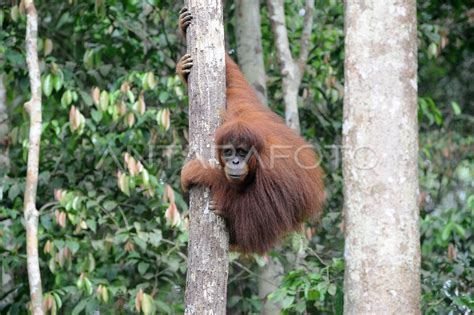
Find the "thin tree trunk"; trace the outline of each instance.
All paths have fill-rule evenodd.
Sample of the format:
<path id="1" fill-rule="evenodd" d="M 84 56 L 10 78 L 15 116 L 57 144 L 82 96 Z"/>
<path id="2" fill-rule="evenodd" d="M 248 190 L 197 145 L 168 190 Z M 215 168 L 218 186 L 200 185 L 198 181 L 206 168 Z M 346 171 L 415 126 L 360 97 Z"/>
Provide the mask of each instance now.
<path id="1" fill-rule="evenodd" d="M 259 297 L 262 301 L 262 308 L 260 314 L 263 315 L 267 315 L 280 314 L 281 306 L 274 302 L 267 299 L 269 294 L 273 293 L 280 287 L 284 270 L 283 266 L 278 258 L 268 256 L 268 263 L 265 266 L 260 268 L 260 277 L 258 277 L 258 291 Z"/>
<path id="2" fill-rule="evenodd" d="M 225 93 L 226 85 L 225 76 L 223 10 L 221 1 L 203 0 L 187 0 L 187 6 L 194 17 L 193 22 L 187 31 L 188 52 L 193 56 L 194 62 L 193 70 L 189 78 L 189 97 L 190 115 L 189 119 L 190 137 L 190 156 L 199 155 L 204 159 L 217 163 L 214 154 L 214 133 L 220 122 L 218 115 L 225 107 Z M 228 235 L 223 220 L 208 210 L 210 193 L 208 189 L 198 188 L 192 188 L 190 196 L 190 223 L 188 253 L 188 267 L 185 298 L 186 309 L 184 314 L 226 314 L 227 281 L 228 277 Z"/>
<path id="3" fill-rule="evenodd" d="M 27 172 L 24 199 L 24 213 L 26 229 L 27 255 L 27 264 L 29 285 L 30 289 L 32 312 L 35 315 L 43 314 L 41 277 L 39 265 L 38 248 L 38 223 L 39 213 L 36 207 L 36 199 L 38 179 L 42 116 L 41 107 L 41 87 L 40 72 L 37 51 L 37 46 L 38 26 L 36 9 L 32 0 L 26 0 L 25 5 L 27 16 L 26 43 L 26 56 L 30 80 L 31 98 L 25 105 L 26 110 L 29 114 L 30 118 L 29 145 L 28 153 Z"/>
<path id="4" fill-rule="evenodd" d="M 308 47 L 313 24 L 313 20 L 314 0 L 307 0 L 305 7 L 304 25 L 300 45 L 300 54 L 297 60 L 294 59 L 291 52 L 285 18 L 284 0 L 267 0 L 267 2 L 273 33 L 275 37 L 277 56 L 280 66 L 280 72 L 282 76 L 283 88 L 283 93 L 285 105 L 285 120 L 287 125 L 298 133 L 300 133 L 300 126 L 297 101 L 298 101 L 298 92 L 304 72 L 309 52 Z M 261 271 L 262 276 L 259 280 L 259 296 L 262 298 L 275 290 L 280 284 L 283 271 L 283 267 L 278 260 L 270 257 L 270 262 Z M 280 310 L 279 306 L 266 300 L 262 310 L 262 314 L 278 314 Z M 298 255 L 297 264 L 299 260 Z"/>
<path id="5" fill-rule="evenodd" d="M 236 0 L 236 20 L 237 54 L 239 57 L 239 64 L 246 79 L 254 89 L 262 103 L 267 105 L 267 88 L 265 68 L 263 60 L 262 35 L 260 24 L 260 1 L 250 0 Z M 274 302 L 267 300 L 268 295 L 273 292 L 279 287 L 283 273 L 283 267 L 278 258 L 268 257 L 269 261 L 266 265 L 260 268 L 258 282 L 258 296 L 262 300 L 263 306 L 261 312 L 262 315 L 280 313 L 280 307 Z"/>
<path id="6" fill-rule="evenodd" d="M 267 101 L 266 72 L 265 72 L 262 43 L 260 9 L 260 2 L 253 0 L 236 0 L 236 28 L 237 52 L 239 59 L 239 64 L 245 77 L 254 89 L 262 103 L 266 105 Z M 259 270 L 260 277 L 258 279 L 258 293 L 259 297 L 262 301 L 261 315 L 280 314 L 280 309 L 279 305 L 267 299 L 268 295 L 276 290 L 281 283 L 283 272 L 283 267 L 278 258 L 269 257 L 268 263 Z"/>
<path id="7" fill-rule="evenodd" d="M 236 26 L 237 52 L 241 69 L 249 83 L 254 89 L 262 103 L 267 105 L 266 77 L 263 54 L 261 29 L 260 8 L 260 2 L 255 0 L 235 0 L 236 10 Z"/>
<path id="8" fill-rule="evenodd" d="M 7 175 L 10 168 L 10 161 L 8 149 L 9 147 L 9 123 L 6 101 L 6 91 L 4 79 L 4 75 L 0 73 L 0 183 Z M 0 275 L 1 279 L 0 284 L 0 296 L 2 296 L 13 288 L 14 285 L 12 272 L 6 272 L 3 266 L 0 269 Z M 9 219 L 8 220 L 0 221 L 0 229 L 6 229 L 10 227 L 13 221 Z M 12 242 L 9 239 L 4 245 L 6 249 L 12 250 Z M 4 298 L 4 303 L 9 304 L 13 299 L 13 295 Z M 0 198 L 2 198 L 1 196 L 3 192 L 0 192 Z"/>
<path id="9" fill-rule="evenodd" d="M 4 79 L 2 74 L 0 74 L 0 178 L 7 174 L 10 166 L 10 161 L 8 151 L 9 144 L 9 140 L 8 133 L 9 135 L 8 113 L 6 103 L 6 91 Z"/>
<path id="10" fill-rule="evenodd" d="M 345 206 L 344 214 L 345 224 L 345 283 L 344 314 L 419 314 L 420 283 L 419 212 L 417 202 L 418 181 L 417 160 L 418 156 L 417 113 L 417 49 L 416 0 L 389 0 L 385 1 L 369 0 L 364 2 L 347 0 L 345 10 L 345 89 L 343 138 L 344 152 L 343 159 Z"/>
<path id="11" fill-rule="evenodd" d="M 314 0 L 306 0 L 305 8 L 304 23 L 300 45 L 300 53 L 297 60 L 294 60 L 291 52 L 285 18 L 284 0 L 267 0 L 268 9 L 276 45 L 277 56 L 280 66 L 280 72 L 282 76 L 283 90 L 283 94 L 285 105 L 285 116 L 287 125 L 293 129 L 300 133 L 300 123 L 298 113 L 298 92 L 304 72 L 309 52 L 309 45 L 313 22 Z"/>

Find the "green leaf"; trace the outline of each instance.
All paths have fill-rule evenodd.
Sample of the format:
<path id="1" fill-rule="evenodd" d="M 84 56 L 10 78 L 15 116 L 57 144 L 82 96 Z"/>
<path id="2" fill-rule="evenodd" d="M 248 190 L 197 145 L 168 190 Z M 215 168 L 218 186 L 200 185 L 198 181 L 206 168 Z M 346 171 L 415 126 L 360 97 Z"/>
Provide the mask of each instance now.
<path id="1" fill-rule="evenodd" d="M 84 310 L 88 303 L 89 302 L 88 299 L 84 299 L 80 301 L 74 308 L 71 313 L 73 315 L 78 315 Z"/>
<path id="2" fill-rule="evenodd" d="M 41 215 L 40 218 L 41 225 L 48 231 L 52 229 L 53 227 L 51 217 L 50 215 Z"/>
<path id="3" fill-rule="evenodd" d="M 72 201 L 72 205 L 71 205 L 73 210 L 79 211 L 81 206 L 81 198 L 79 196 L 75 196 Z"/>
<path id="4" fill-rule="evenodd" d="M 8 192 L 8 197 L 12 202 L 20 193 L 20 186 L 17 184 L 13 184 L 15 185 L 11 186 Z"/>
<path id="5" fill-rule="evenodd" d="M 3 11 L 1 9 L 0 12 L 0 28 L 1 28 L 3 27 L 4 15 Z"/>
<path id="6" fill-rule="evenodd" d="M 136 180 L 134 176 L 130 176 L 129 179 L 129 187 L 131 191 L 134 191 L 136 187 L 137 183 L 136 184 Z"/>
<path id="7" fill-rule="evenodd" d="M 83 59 L 84 65 L 86 69 L 92 69 L 92 68 L 94 64 L 94 51 L 90 50 L 87 50 L 84 54 Z"/>
<path id="8" fill-rule="evenodd" d="M 452 103 L 451 101 L 451 106 L 453 110 L 453 111 L 456 116 L 461 114 L 461 108 L 459 104 L 457 102 L 453 101 Z"/>
<path id="9" fill-rule="evenodd" d="M 61 76 L 59 75 L 57 75 L 53 77 L 53 83 L 54 89 L 55 91 L 59 91 L 62 87 L 63 83 L 63 80 Z"/>
<path id="10" fill-rule="evenodd" d="M 134 102 L 135 104 L 135 96 L 131 90 L 130 89 L 127 93 L 128 98 L 129 102 L 133 104 Z"/>
<path id="11" fill-rule="evenodd" d="M 168 314 L 172 314 L 173 312 L 173 311 L 170 306 L 166 303 L 160 300 L 156 300 L 155 303 L 159 311 L 161 311 L 160 314 L 164 313 Z"/>
<path id="12" fill-rule="evenodd" d="M 430 44 L 427 51 L 428 57 L 429 59 L 433 59 L 431 58 L 436 57 L 438 50 L 438 45 L 434 42 Z"/>
<path id="13" fill-rule="evenodd" d="M 87 93 L 86 92 L 81 90 L 79 93 L 84 103 L 88 106 L 92 106 L 94 102 L 93 101 L 92 97 Z M 74 99 L 74 95 L 73 93 L 73 97 Z"/>
<path id="14" fill-rule="evenodd" d="M 306 299 L 310 301 L 314 301 L 318 299 L 319 297 L 319 292 L 316 290 L 309 290 L 307 294 Z"/>
<path id="15" fill-rule="evenodd" d="M 72 92 L 69 90 L 68 90 L 64 92 L 61 98 L 61 104 L 64 108 L 65 107 L 69 106 L 72 102 Z"/>
<path id="16" fill-rule="evenodd" d="M 17 22 L 19 15 L 19 9 L 18 5 L 15 5 L 11 7 L 10 14 L 10 18 L 11 18 L 13 22 Z"/>
<path id="17" fill-rule="evenodd" d="M 152 297 L 148 294 L 144 294 L 143 297 L 142 302 L 141 304 L 144 315 L 150 315 L 155 313 L 156 309 L 154 301 Z"/>
<path id="18" fill-rule="evenodd" d="M 337 290 L 337 288 L 335 284 L 330 284 L 328 288 L 328 293 L 332 296 L 334 296 L 336 294 Z"/>
<path id="19" fill-rule="evenodd" d="M 141 275 L 145 274 L 145 273 L 148 269 L 150 265 L 148 263 L 140 262 L 138 265 L 138 270 Z"/>
<path id="20" fill-rule="evenodd" d="M 304 313 L 306 310 L 306 305 L 305 301 L 302 301 L 298 303 L 294 306 L 295 313 L 296 311 L 299 314 L 304 314 Z"/>
<path id="21" fill-rule="evenodd" d="M 470 210 L 471 209 L 473 212 L 474 210 L 474 195 L 470 195 L 467 200 L 467 204 Z"/>
<path id="22" fill-rule="evenodd" d="M 60 297 L 56 292 L 52 292 L 52 296 L 53 296 L 56 302 L 57 307 L 59 310 L 62 306 L 62 301 Z"/>
<path id="23" fill-rule="evenodd" d="M 449 238 L 454 226 L 454 224 L 451 220 L 445 227 L 443 230 L 442 235 L 441 237 L 443 241 L 447 241 Z"/>
<path id="24" fill-rule="evenodd" d="M 44 95 L 48 97 L 50 96 L 53 90 L 53 80 L 51 74 L 49 74 L 44 77 L 42 86 Z"/>
<path id="25" fill-rule="evenodd" d="M 167 101 L 169 97 L 169 93 L 166 91 L 161 91 L 159 95 L 159 100 L 162 104 L 163 103 Z"/>
<path id="26" fill-rule="evenodd" d="M 96 262 L 94 256 L 89 251 L 88 258 L 88 265 L 87 269 L 89 273 L 91 273 L 95 270 Z"/>
<path id="27" fill-rule="evenodd" d="M 134 237 L 133 239 L 134 243 L 138 245 L 142 250 L 146 250 L 147 246 L 146 242 L 140 238 L 138 237 Z"/>
<path id="28" fill-rule="evenodd" d="M 462 226 L 458 224 L 454 224 L 454 229 L 459 236 L 463 238 L 465 238 L 466 231 L 465 230 Z"/>
<path id="29" fill-rule="evenodd" d="M 117 207 L 117 203 L 113 201 L 109 200 L 103 203 L 105 204 L 103 205 L 106 210 L 111 211 Z"/>
<path id="30" fill-rule="evenodd" d="M 48 267 L 53 274 L 56 270 L 56 263 L 54 258 L 52 257 L 48 262 Z"/>
<path id="31" fill-rule="evenodd" d="M 79 243 L 77 241 L 73 240 L 66 240 L 66 245 L 71 251 L 73 255 L 76 254 L 80 247 Z"/>
<path id="32" fill-rule="evenodd" d="M 104 112 L 107 111 L 109 103 L 109 96 L 108 92 L 104 90 L 104 91 L 101 92 L 99 102 L 99 106 L 100 111 Z"/>
<path id="33" fill-rule="evenodd" d="M 93 286 L 90 280 L 86 277 L 84 277 L 84 284 L 85 292 L 89 295 L 91 295 L 93 292 Z"/>
<path id="34" fill-rule="evenodd" d="M 78 93 L 76 91 L 72 91 L 72 97 L 74 102 L 77 102 L 78 100 Z M 90 105 L 86 103 L 86 105 L 87 105 L 91 106 Z M 92 102 L 92 97 L 91 100 Z"/>
<path id="35" fill-rule="evenodd" d="M 153 233 L 149 233 L 149 241 L 151 245 L 156 247 L 159 246 L 160 243 L 162 239 L 162 232 L 159 230 L 154 230 L 154 232 Z"/>
<path id="36" fill-rule="evenodd" d="M 102 112 L 94 109 L 91 111 L 91 115 L 93 119 L 96 123 L 98 123 L 102 120 L 103 116 Z"/>
<path id="37" fill-rule="evenodd" d="M 119 233 L 114 236 L 114 243 L 118 245 L 119 245 L 125 242 L 129 239 L 129 234 L 123 233 Z"/>
<path id="38" fill-rule="evenodd" d="M 154 89 L 156 85 L 156 82 L 155 77 L 153 72 L 149 72 L 146 74 L 146 78 L 147 84 L 150 89 Z"/>
<path id="39" fill-rule="evenodd" d="M 87 219 L 86 222 L 87 225 L 89 229 L 90 229 L 95 233 L 96 233 L 97 225 L 96 221 L 93 219 Z"/>
<path id="40" fill-rule="evenodd" d="M 141 76 L 141 78 L 143 90 L 147 91 L 149 88 L 149 87 L 147 79 L 147 73 L 145 73 L 145 74 Z"/>
<path id="41" fill-rule="evenodd" d="M 286 296 L 283 300 L 281 304 L 283 309 L 286 309 L 290 307 L 293 303 L 295 299 L 295 297 L 293 296 Z"/>

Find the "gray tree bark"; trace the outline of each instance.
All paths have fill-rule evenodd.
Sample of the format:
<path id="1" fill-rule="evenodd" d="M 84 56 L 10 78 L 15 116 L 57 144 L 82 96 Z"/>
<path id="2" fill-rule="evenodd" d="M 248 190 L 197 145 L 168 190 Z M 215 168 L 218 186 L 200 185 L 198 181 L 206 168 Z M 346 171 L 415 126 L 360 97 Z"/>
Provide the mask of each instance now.
<path id="1" fill-rule="evenodd" d="M 260 268 L 260 276 L 258 279 L 258 291 L 259 297 L 262 301 L 261 315 L 267 315 L 280 314 L 281 309 L 280 305 L 274 302 L 267 299 L 269 294 L 273 293 L 278 289 L 281 284 L 282 279 L 284 272 L 283 266 L 280 261 L 276 258 L 272 257 L 268 257 L 269 259 L 268 263 L 263 267 Z"/>
<path id="2" fill-rule="evenodd" d="M 246 78 L 254 89 L 261 102 L 266 105 L 267 101 L 266 76 L 264 64 L 261 29 L 260 6 L 260 1 L 252 0 L 236 0 L 236 26 L 237 52 L 240 67 Z"/>
<path id="3" fill-rule="evenodd" d="M 214 133 L 220 122 L 219 114 L 225 107 L 226 102 L 225 95 L 226 84 L 225 77 L 225 56 L 222 2 L 209 0 L 187 0 L 187 6 L 194 17 L 193 22 L 188 29 L 187 34 L 188 52 L 193 56 L 194 62 L 193 69 L 189 77 L 189 84 L 188 88 L 190 112 L 189 120 L 190 138 L 190 156 L 198 155 L 214 164 L 218 164 L 214 154 Z M 185 297 L 185 314 L 226 314 L 227 281 L 228 277 L 228 236 L 224 221 L 208 210 L 210 190 L 196 187 L 191 189 L 190 196 L 190 221 L 188 255 L 188 267 Z"/>
<path id="4" fill-rule="evenodd" d="M 42 98 L 40 72 L 37 51 L 38 25 L 36 8 L 33 0 L 25 0 L 25 7 L 27 14 L 26 41 L 26 58 L 28 66 L 31 94 L 31 99 L 25 103 L 25 108 L 30 117 L 29 144 L 28 152 L 27 171 L 24 198 L 24 215 L 26 231 L 27 253 L 27 265 L 32 311 L 33 315 L 40 315 L 44 314 L 42 302 L 42 290 L 38 251 L 38 224 L 39 212 L 36 208 L 36 199 L 38 180 L 41 131 L 42 118 L 41 105 Z"/>
<path id="5" fill-rule="evenodd" d="M 345 0 L 345 84 L 343 139 L 344 150 L 343 159 L 345 206 L 344 212 L 345 228 L 345 281 L 344 314 L 419 314 L 420 284 L 419 213 L 417 202 L 418 182 L 417 160 L 418 156 L 417 93 L 417 45 L 416 0 L 359 1 Z"/>
<path id="6" fill-rule="evenodd" d="M 283 94 L 285 105 L 285 118 L 288 126 L 300 133 L 300 124 L 298 110 L 298 92 L 304 72 L 309 52 L 309 44 L 313 23 L 314 0 L 306 0 L 305 7 L 304 23 L 300 45 L 300 53 L 296 61 L 293 57 L 290 48 L 285 17 L 284 0 L 267 0 L 267 5 L 272 26 L 272 30 L 275 37 L 275 44 L 277 53 L 277 57 L 280 65 L 280 72 L 282 76 L 283 90 Z"/>

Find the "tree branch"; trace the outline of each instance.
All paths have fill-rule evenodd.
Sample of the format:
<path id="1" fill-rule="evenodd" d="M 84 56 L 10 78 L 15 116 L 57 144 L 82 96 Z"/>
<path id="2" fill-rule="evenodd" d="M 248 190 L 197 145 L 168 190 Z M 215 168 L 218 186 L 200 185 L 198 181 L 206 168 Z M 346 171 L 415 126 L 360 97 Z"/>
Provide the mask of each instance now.
<path id="1" fill-rule="evenodd" d="M 305 10 L 304 21 L 301 40 L 300 45 L 300 54 L 298 59 L 298 63 L 302 74 L 304 72 L 304 68 L 307 61 L 308 56 L 309 52 L 309 46 L 311 34 L 312 33 L 313 21 L 314 0 L 306 0 Z"/>
<path id="2" fill-rule="evenodd" d="M 282 75 L 284 76 L 288 75 L 290 71 L 288 68 L 292 67 L 294 63 L 293 57 L 290 48 L 285 18 L 284 4 L 284 0 L 267 0 L 267 4 L 269 12 L 272 28 L 275 38 L 275 44 L 277 55 L 278 60 L 280 64 Z"/>
<path id="3" fill-rule="evenodd" d="M 237 50 L 239 65 L 244 75 L 256 92 L 259 99 L 263 104 L 267 104 L 266 75 L 264 65 L 262 41 L 261 29 L 260 6 L 260 2 L 253 0 L 235 0 L 236 12 L 235 11 L 236 22 L 236 28 Z"/>
<path id="4" fill-rule="evenodd" d="M 313 22 L 313 18 L 314 0 L 306 0 L 304 23 L 301 40 L 300 54 L 297 61 L 292 56 L 285 19 L 284 0 L 267 0 L 267 4 L 271 21 L 273 34 L 274 34 L 278 61 L 280 65 L 280 71 L 282 78 L 282 87 L 285 104 L 285 119 L 288 126 L 299 133 L 300 131 L 300 126 L 298 112 L 298 90 L 304 73 L 304 69 L 309 53 L 309 44 Z"/>

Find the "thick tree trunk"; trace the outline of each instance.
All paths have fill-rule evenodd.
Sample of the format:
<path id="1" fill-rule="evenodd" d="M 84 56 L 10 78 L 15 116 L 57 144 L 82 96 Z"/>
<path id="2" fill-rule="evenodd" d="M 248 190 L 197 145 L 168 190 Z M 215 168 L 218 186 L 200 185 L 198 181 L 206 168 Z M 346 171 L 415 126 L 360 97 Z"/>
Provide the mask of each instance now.
<path id="1" fill-rule="evenodd" d="M 38 223 L 39 213 L 36 207 L 36 198 L 38 181 L 40 146 L 42 117 L 41 106 L 41 87 L 40 72 L 37 51 L 38 26 L 36 9 L 32 0 L 26 0 L 25 5 L 27 16 L 26 41 L 26 50 L 31 92 L 31 99 L 24 105 L 30 117 L 29 146 L 28 152 L 27 173 L 24 198 L 24 214 L 26 230 L 27 254 L 27 262 L 28 276 L 31 299 L 32 313 L 35 315 L 41 315 L 44 313 L 42 307 L 42 294 L 41 277 L 39 265 L 38 246 Z"/>
<path id="2" fill-rule="evenodd" d="M 193 56 L 194 66 L 189 78 L 189 99 L 190 157 L 197 155 L 213 163 L 217 163 L 214 154 L 214 133 L 220 122 L 219 114 L 225 107 L 225 91 L 226 85 L 225 76 L 223 10 L 221 1 L 203 0 L 187 0 L 187 6 L 194 17 L 193 22 L 187 32 L 188 52 Z M 208 210 L 210 193 L 208 189 L 192 188 L 190 196 L 190 223 L 188 253 L 188 267 L 185 298 L 186 314 L 225 314 L 228 272 L 228 236 L 223 220 Z"/>
<path id="3" fill-rule="evenodd" d="M 262 103 L 267 105 L 266 77 L 263 54 L 261 29 L 260 8 L 260 2 L 255 0 L 236 0 L 236 27 L 237 51 L 240 67 L 246 78 L 254 89 Z"/>
<path id="4" fill-rule="evenodd" d="M 300 45 L 300 53 L 296 61 L 292 56 L 285 17 L 284 0 L 267 0 L 267 4 L 273 32 L 275 39 L 275 43 L 277 55 L 280 66 L 280 71 L 282 78 L 283 90 L 283 94 L 285 105 L 285 118 L 288 126 L 300 133 L 300 124 L 298 110 L 298 92 L 304 72 L 309 52 L 309 46 L 311 31 L 312 33 L 313 20 L 314 0 L 305 0 L 305 11 L 303 28 Z"/>
<path id="5" fill-rule="evenodd" d="M 416 0 L 385 1 L 369 0 L 364 2 L 347 0 L 345 10 L 345 53 L 345 89 L 343 139 L 344 151 L 343 161 L 345 200 L 345 290 L 344 314 L 419 314 L 420 282 L 419 215 L 417 202 L 418 180 L 417 161 L 418 157 L 417 114 L 417 49 Z"/>

